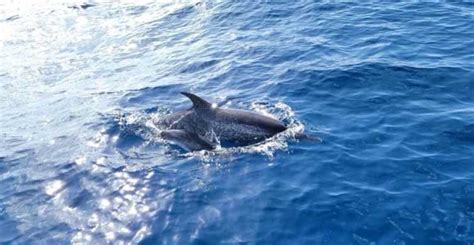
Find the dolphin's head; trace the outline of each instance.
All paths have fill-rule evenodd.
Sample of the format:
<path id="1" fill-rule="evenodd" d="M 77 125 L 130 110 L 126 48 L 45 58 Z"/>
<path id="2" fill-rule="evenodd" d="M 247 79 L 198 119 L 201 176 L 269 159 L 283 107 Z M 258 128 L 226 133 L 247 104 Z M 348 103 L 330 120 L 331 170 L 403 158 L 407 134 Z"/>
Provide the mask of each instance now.
<path id="1" fill-rule="evenodd" d="M 189 151 L 200 150 L 204 149 L 207 150 L 212 150 L 215 146 L 211 143 L 202 137 L 194 133 L 192 133 L 182 130 L 165 130 L 160 133 L 162 138 L 171 141 L 175 143 L 182 148 Z"/>

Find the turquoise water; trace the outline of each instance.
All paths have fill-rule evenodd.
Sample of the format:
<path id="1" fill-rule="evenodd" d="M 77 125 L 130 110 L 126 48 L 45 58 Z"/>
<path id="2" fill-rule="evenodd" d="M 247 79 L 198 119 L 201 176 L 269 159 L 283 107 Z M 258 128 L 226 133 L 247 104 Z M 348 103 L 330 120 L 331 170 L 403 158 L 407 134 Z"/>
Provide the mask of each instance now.
<path id="1" fill-rule="evenodd" d="M 228 243 L 279 244 L 473 244 L 474 235 L 474 4 L 470 2 L 405 2 L 359 3 L 338 1 L 256 2 L 142 1 L 99 1 L 86 10 L 69 8 L 74 2 L 36 1 L 26 4 L 10 2 L 0 4 L 0 243 L 82 243 L 205 244 Z M 246 147 L 225 148 L 210 152 L 187 153 L 157 137 L 159 131 L 152 120 L 168 113 L 188 108 L 191 104 L 179 91 L 191 91 L 225 107 L 239 108 L 272 115 L 290 125 L 288 131 L 263 143 Z M 317 135 L 321 141 L 296 140 L 293 135 L 302 132 Z"/>

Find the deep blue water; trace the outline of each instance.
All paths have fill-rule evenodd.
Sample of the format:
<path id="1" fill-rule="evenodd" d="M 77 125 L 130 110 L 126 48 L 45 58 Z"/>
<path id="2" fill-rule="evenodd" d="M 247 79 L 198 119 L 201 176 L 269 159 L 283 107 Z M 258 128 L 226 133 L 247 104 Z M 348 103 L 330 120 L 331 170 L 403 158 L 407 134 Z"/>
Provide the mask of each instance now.
<path id="1" fill-rule="evenodd" d="M 247 1 L 227 2 L 169 1 L 165 3 L 142 1 L 105 1 L 85 10 L 67 8 L 75 2 L 42 1 L 28 3 L 0 2 L 0 243 L 82 243 L 205 244 L 228 243 L 279 244 L 473 244 L 474 238 L 474 3 L 458 1 L 440 2 L 424 1 L 361 3 L 336 1 L 260 2 Z M 289 131 L 261 144 L 206 152 L 186 153 L 158 138 L 153 118 L 190 107 L 189 101 L 179 91 L 191 91 L 225 107 L 241 108 L 271 114 L 290 125 Z M 292 135 L 302 131 L 318 136 L 320 141 L 296 140 Z"/>

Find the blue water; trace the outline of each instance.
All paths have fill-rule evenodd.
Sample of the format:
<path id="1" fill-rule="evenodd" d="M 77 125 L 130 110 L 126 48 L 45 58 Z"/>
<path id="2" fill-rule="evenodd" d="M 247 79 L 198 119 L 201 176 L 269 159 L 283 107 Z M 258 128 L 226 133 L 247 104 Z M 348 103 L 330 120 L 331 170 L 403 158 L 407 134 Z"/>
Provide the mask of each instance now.
<path id="1" fill-rule="evenodd" d="M 207 244 L 226 243 L 281 244 L 473 244 L 474 238 L 474 3 L 458 1 L 440 2 L 424 1 L 361 3 L 336 1 L 260 2 L 247 1 L 227 2 L 169 1 L 162 3 L 151 1 L 97 1 L 95 6 L 84 10 L 67 7 L 76 3 L 43 0 L 28 3 L 5 1 L 0 6 L 0 243 L 80 243 Z M 289 131 L 260 144 L 205 152 L 186 153 L 156 136 L 160 133 L 152 119 L 189 107 L 190 103 L 179 91 L 191 91 L 225 107 L 246 109 L 272 115 L 289 125 Z M 320 141 L 296 140 L 294 134 L 304 132 L 320 137 Z"/>

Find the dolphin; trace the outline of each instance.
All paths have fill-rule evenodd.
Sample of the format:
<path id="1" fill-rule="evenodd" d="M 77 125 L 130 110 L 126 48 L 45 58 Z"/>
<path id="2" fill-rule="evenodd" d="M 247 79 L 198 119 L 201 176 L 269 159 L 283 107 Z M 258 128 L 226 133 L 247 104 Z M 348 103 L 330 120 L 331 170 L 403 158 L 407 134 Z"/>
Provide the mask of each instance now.
<path id="1" fill-rule="evenodd" d="M 161 137 L 175 143 L 182 148 L 189 151 L 206 150 L 212 150 L 220 143 L 227 143 L 239 145 L 247 145 L 258 142 L 273 136 L 276 134 L 286 130 L 288 128 L 280 121 L 270 117 L 246 110 L 221 108 L 194 94 L 186 92 L 180 92 L 185 96 L 190 99 L 193 105 L 190 109 L 170 114 L 157 119 L 154 123 L 166 128 L 160 134 Z"/>

